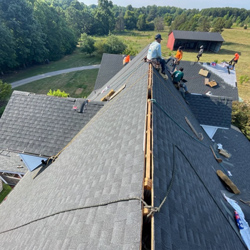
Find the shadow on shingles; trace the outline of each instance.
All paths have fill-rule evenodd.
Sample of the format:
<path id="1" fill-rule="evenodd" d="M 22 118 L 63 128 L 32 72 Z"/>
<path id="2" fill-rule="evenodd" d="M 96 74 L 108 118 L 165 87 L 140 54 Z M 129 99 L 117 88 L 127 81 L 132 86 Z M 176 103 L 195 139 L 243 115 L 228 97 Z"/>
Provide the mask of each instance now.
<path id="1" fill-rule="evenodd" d="M 32 177 L 33 179 L 37 178 L 40 174 L 48 168 L 52 162 L 51 158 L 48 162 L 45 162 L 39 165 L 32 173 Z"/>

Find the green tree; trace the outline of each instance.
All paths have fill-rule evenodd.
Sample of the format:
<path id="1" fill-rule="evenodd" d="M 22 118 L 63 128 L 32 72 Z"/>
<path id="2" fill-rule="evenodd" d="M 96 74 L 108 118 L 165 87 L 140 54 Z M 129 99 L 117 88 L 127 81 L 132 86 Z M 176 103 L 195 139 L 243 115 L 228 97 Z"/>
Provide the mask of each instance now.
<path id="1" fill-rule="evenodd" d="M 29 65 L 35 62 L 42 62 L 48 52 L 45 46 L 45 37 L 41 29 L 40 24 L 36 20 L 33 15 L 33 10 L 31 4 L 24 0 L 1 0 L 0 5 L 0 14 L 2 18 L 4 25 L 10 30 L 13 37 L 15 41 L 16 55 L 16 59 L 19 65 L 23 65 L 24 66 Z"/>
<path id="2" fill-rule="evenodd" d="M 147 22 L 150 22 L 154 20 L 156 16 L 157 18 L 158 15 L 157 10 L 157 6 L 155 5 L 151 6 L 150 5 L 150 9 L 147 17 Z"/>
<path id="3" fill-rule="evenodd" d="M 116 19 L 116 24 L 115 29 L 120 32 L 123 31 L 124 31 L 125 24 L 124 20 L 123 13 L 120 13 L 118 17 Z"/>
<path id="4" fill-rule="evenodd" d="M 108 35 L 110 31 L 113 31 L 115 27 L 115 20 L 114 15 L 112 11 L 113 4 L 112 1 L 104 0 L 98 0 L 98 7 L 95 11 L 94 17 L 96 21 L 95 26 L 95 30 L 97 34 L 104 35 Z"/>
<path id="5" fill-rule="evenodd" d="M 155 28 L 154 29 L 158 31 L 160 31 L 164 30 L 164 19 L 161 17 L 156 17 L 154 20 L 154 26 Z"/>
<path id="6" fill-rule="evenodd" d="M 212 32 L 217 32 L 222 33 L 224 29 L 223 29 L 225 26 L 225 20 L 221 17 L 220 17 L 216 19 L 213 24 Z"/>
<path id="7" fill-rule="evenodd" d="M 135 29 L 136 28 L 137 20 L 135 16 L 135 15 L 134 11 L 127 10 L 125 13 L 124 18 L 125 24 L 125 28 L 129 30 Z"/>
<path id="8" fill-rule="evenodd" d="M 1 21 L 0 23 L 0 67 L 0 73 L 2 74 L 9 68 L 14 68 L 17 64 L 16 60 L 15 47 L 15 43 L 13 35 L 12 36 L 11 31 L 4 26 L 3 25 Z"/>
<path id="9" fill-rule="evenodd" d="M 167 26 L 170 26 L 172 22 L 173 18 L 171 14 L 166 13 L 164 16 L 164 20 Z"/>
<path id="10" fill-rule="evenodd" d="M 45 45 L 48 50 L 46 57 L 50 60 L 56 60 L 60 59 L 64 55 L 69 54 L 75 49 L 77 42 L 76 36 L 72 30 L 71 30 L 62 14 L 58 8 L 58 10 L 52 6 L 49 6 L 48 3 L 41 0 L 36 0 L 35 4 L 35 8 L 34 14 L 36 18 L 39 22 L 45 35 Z"/>
<path id="11" fill-rule="evenodd" d="M 94 45 L 95 41 L 92 37 L 88 36 L 85 32 L 84 34 L 81 34 L 80 42 L 79 42 L 81 49 L 81 51 L 90 55 L 96 50 L 95 46 Z"/>
<path id="12" fill-rule="evenodd" d="M 104 48 L 105 52 L 115 54 L 120 54 L 125 50 L 127 46 L 117 37 L 113 35 L 110 35 L 107 39 L 105 45 L 104 43 Z"/>
<path id="13" fill-rule="evenodd" d="M 210 24 L 208 17 L 201 17 L 198 22 L 198 25 L 196 29 L 198 31 L 205 32 L 209 32 L 210 30 L 211 25 Z"/>
<path id="14" fill-rule="evenodd" d="M 4 101 L 8 100 L 8 99 L 10 96 L 12 92 L 12 88 L 10 84 L 6 83 L 4 83 L 1 79 L 0 81 L 0 101 Z"/>
<path id="15" fill-rule="evenodd" d="M 246 137 L 250 140 L 250 108 L 246 103 L 242 102 L 233 102 L 232 109 L 232 124 L 238 127 Z"/>
<path id="16" fill-rule="evenodd" d="M 147 25 L 146 20 L 146 15 L 144 14 L 140 14 L 142 15 L 139 15 L 137 23 L 137 26 L 138 30 L 143 31 L 141 30 L 146 30 Z"/>
<path id="17" fill-rule="evenodd" d="M 225 27 L 226 29 L 230 29 L 231 28 L 233 24 L 232 20 L 228 19 L 230 20 L 226 20 L 225 23 Z"/>

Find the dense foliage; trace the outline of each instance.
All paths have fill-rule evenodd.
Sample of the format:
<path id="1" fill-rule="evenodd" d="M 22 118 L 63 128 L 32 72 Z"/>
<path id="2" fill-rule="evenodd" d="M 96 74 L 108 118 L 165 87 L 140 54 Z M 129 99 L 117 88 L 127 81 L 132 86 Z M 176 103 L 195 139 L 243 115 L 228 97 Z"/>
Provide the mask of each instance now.
<path id="1" fill-rule="evenodd" d="M 49 96 L 65 97 L 69 97 L 69 94 L 63 91 L 62 91 L 59 89 L 52 91 L 51 88 L 47 94 Z"/>
<path id="2" fill-rule="evenodd" d="M 98 4 L 88 6 L 77 0 L 0 0 L 0 74 L 18 68 L 24 68 L 28 66 L 56 60 L 67 54 L 70 54 L 75 49 L 76 45 L 82 34 L 90 36 L 97 35 L 107 35 L 111 33 L 127 30 L 137 29 L 142 31 L 151 30 L 161 31 L 165 29 L 165 26 L 169 26 L 169 32 L 175 29 L 182 30 L 205 31 L 212 31 L 221 32 L 226 28 L 230 28 L 233 23 L 246 29 L 250 22 L 250 10 L 234 8 L 212 8 L 200 10 L 196 9 L 183 9 L 169 6 L 159 7 L 155 5 L 138 8 L 134 8 L 130 5 L 123 7 L 114 5 L 112 1 L 106 0 L 98 0 Z M 93 42 L 89 41 L 82 50 L 90 54 L 94 47 L 87 47 Z"/>
<path id="3" fill-rule="evenodd" d="M 10 97 L 12 92 L 12 88 L 10 84 L 6 83 L 5 83 L 0 80 L 0 118 L 1 116 L 2 115 L 5 108 L 5 106 L 9 98 Z"/>
<path id="4" fill-rule="evenodd" d="M 240 129 L 245 136 L 250 140 L 250 108 L 246 103 L 242 102 L 233 102 L 232 119 L 232 124 L 233 124 Z"/>

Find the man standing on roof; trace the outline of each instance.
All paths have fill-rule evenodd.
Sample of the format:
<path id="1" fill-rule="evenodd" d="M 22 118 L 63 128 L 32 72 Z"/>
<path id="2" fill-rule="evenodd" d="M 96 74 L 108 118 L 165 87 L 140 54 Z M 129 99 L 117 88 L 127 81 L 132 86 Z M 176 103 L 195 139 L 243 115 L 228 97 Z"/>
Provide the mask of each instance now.
<path id="1" fill-rule="evenodd" d="M 239 54 L 237 53 L 235 53 L 235 55 L 233 59 L 229 62 L 229 65 L 232 65 L 234 67 L 236 63 L 237 63 L 239 58 Z"/>
<path id="2" fill-rule="evenodd" d="M 161 64 L 162 72 L 162 74 L 165 74 L 165 61 L 162 57 L 161 50 L 161 40 L 164 40 L 161 38 L 161 34 L 157 34 L 155 37 L 155 41 L 150 44 L 147 55 L 147 59 L 148 61 L 152 61 L 154 59 Z"/>
<path id="3" fill-rule="evenodd" d="M 204 49 L 203 48 L 203 44 L 202 46 L 201 44 L 200 49 L 197 56 L 198 61 L 199 61 L 201 56 L 202 56 Z"/>

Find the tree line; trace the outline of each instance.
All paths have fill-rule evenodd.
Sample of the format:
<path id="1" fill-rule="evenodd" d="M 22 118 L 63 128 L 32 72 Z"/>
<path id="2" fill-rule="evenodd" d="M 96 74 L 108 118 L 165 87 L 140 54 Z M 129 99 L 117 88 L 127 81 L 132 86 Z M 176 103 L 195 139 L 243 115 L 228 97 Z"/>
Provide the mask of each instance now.
<path id="1" fill-rule="evenodd" d="M 140 30 L 144 31 L 151 30 L 162 31 L 166 25 L 169 27 L 169 32 L 174 29 L 181 30 L 211 31 L 222 32 L 224 28 L 230 28 L 234 22 L 237 25 L 247 27 L 250 23 L 250 10 L 231 8 L 212 8 L 200 10 L 196 9 L 183 9 L 169 6 L 159 7 L 155 5 L 138 8 L 134 8 L 130 5 L 123 7 L 115 5 L 110 0 L 98 0 L 98 4 L 88 6 L 83 3 L 76 0 L 0 0 L 0 73 L 3 74 L 8 71 L 18 68 L 24 68 L 28 66 L 43 63 L 47 63 L 51 60 L 56 60 L 67 54 L 72 53 L 82 35 L 87 34 L 88 36 L 99 35 L 107 35 L 114 32 L 122 32 L 125 30 Z"/>

